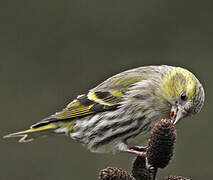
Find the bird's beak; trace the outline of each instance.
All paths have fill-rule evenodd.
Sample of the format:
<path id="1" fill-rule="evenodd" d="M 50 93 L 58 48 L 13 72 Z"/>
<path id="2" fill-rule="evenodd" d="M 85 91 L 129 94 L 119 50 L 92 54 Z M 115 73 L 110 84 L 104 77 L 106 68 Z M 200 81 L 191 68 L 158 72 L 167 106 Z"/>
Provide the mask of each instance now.
<path id="1" fill-rule="evenodd" d="M 172 106 L 170 114 L 171 118 L 172 119 L 174 124 L 178 124 L 176 123 L 180 121 L 178 120 L 180 120 L 186 116 L 187 116 L 188 113 L 187 112 L 181 105 L 177 104 L 176 104 Z"/>

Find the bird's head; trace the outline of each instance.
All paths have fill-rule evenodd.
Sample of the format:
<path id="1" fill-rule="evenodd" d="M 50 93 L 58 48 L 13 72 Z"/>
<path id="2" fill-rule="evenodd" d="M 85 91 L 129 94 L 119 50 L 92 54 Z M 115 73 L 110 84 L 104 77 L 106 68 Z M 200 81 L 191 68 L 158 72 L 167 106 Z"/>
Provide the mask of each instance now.
<path id="1" fill-rule="evenodd" d="M 192 73 L 185 69 L 178 67 L 174 68 L 173 68 L 162 75 L 161 80 L 161 89 L 163 93 L 163 97 L 171 106 L 170 115 L 172 119 L 173 119 L 175 124 L 181 119 L 187 116 L 192 115 L 198 113 L 201 109 L 204 103 L 205 96 L 203 87 L 199 81 Z"/>

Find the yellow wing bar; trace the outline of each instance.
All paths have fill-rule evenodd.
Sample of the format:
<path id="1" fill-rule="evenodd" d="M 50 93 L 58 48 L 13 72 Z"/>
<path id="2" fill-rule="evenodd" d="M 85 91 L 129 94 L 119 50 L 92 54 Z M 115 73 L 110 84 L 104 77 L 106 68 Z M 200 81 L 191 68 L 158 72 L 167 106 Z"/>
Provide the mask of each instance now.
<path id="1" fill-rule="evenodd" d="M 105 92 L 100 91 L 96 92 L 90 92 L 87 94 L 78 96 L 77 98 L 67 105 L 67 107 L 61 111 L 54 114 L 46 118 L 32 126 L 32 128 L 39 127 L 45 124 L 48 124 L 52 122 L 55 122 L 67 120 L 71 120 L 75 118 L 86 116 L 92 114 L 99 113 L 97 112 L 111 111 L 117 109 L 121 100 L 122 96 L 115 96 L 111 93 L 109 92 Z"/>

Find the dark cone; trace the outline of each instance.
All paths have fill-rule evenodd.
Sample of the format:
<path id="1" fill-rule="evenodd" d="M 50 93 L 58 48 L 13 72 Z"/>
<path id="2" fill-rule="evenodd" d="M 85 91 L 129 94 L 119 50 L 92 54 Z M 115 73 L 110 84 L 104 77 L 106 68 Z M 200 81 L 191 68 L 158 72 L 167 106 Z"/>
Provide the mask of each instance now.
<path id="1" fill-rule="evenodd" d="M 174 147 L 176 139 L 176 134 L 175 127 L 171 120 L 169 119 L 162 119 L 162 120 L 155 124 L 155 125 L 152 130 L 151 136 L 149 140 L 149 144 L 146 152 L 149 165 L 156 168 L 164 168 L 167 166 L 173 155 Z"/>
<path id="2" fill-rule="evenodd" d="M 134 180 L 134 179 L 128 172 L 124 171 L 121 168 L 109 167 L 108 168 L 101 170 L 99 174 L 99 180 Z"/>
<path id="3" fill-rule="evenodd" d="M 133 177 L 137 180 L 149 180 L 151 179 L 151 175 L 149 171 L 150 170 L 147 170 L 145 162 L 145 155 L 144 157 L 142 156 L 137 156 L 133 163 L 132 172 Z"/>
<path id="4" fill-rule="evenodd" d="M 190 180 L 190 179 L 179 176 L 168 176 L 170 177 L 166 177 L 165 180 Z"/>

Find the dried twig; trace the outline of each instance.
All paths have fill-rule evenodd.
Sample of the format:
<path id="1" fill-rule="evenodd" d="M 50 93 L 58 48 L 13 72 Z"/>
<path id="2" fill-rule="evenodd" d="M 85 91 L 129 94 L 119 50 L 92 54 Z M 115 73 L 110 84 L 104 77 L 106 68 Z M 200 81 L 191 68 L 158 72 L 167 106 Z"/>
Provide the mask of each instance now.
<path id="1" fill-rule="evenodd" d="M 129 173 L 125 171 L 120 168 L 110 167 L 107 168 L 102 170 L 101 169 L 99 176 L 99 180 L 134 180 L 134 177 L 129 174 Z"/>
<path id="2" fill-rule="evenodd" d="M 190 180 L 190 179 L 182 177 L 183 176 L 168 176 L 170 177 L 166 177 L 165 180 Z"/>

